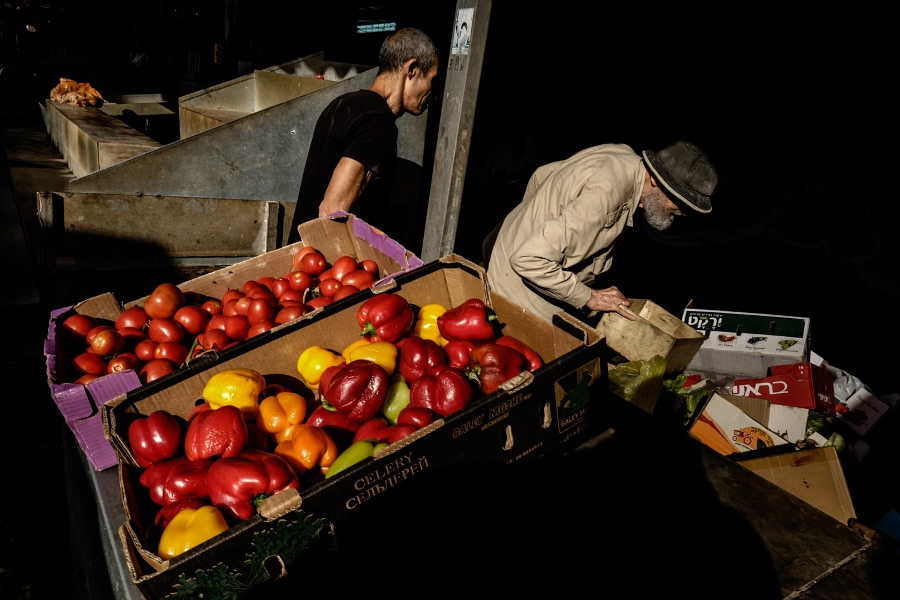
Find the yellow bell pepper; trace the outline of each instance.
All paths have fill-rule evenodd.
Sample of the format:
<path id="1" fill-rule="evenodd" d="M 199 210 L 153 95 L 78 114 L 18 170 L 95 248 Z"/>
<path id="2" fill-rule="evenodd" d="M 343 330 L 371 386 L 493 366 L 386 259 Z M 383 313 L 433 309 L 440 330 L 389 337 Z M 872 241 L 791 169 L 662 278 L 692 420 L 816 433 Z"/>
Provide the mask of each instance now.
<path id="1" fill-rule="evenodd" d="M 296 426 L 290 440 L 279 443 L 273 453 L 282 457 L 293 467 L 298 476 L 302 476 L 308 471 L 318 465 L 322 473 L 326 473 L 330 466 L 339 455 L 339 451 L 335 441 L 323 428 L 306 424 L 301 424 Z"/>
<path id="2" fill-rule="evenodd" d="M 422 306 L 419 311 L 416 323 L 414 325 L 413 334 L 425 339 L 431 339 L 442 347 L 449 342 L 441 336 L 437 323 L 437 318 L 446 312 L 447 309 L 439 304 L 433 303 Z"/>
<path id="3" fill-rule="evenodd" d="M 317 391 L 322 374 L 328 367 L 335 366 L 339 366 L 345 363 L 345 358 L 329 350 L 316 345 L 314 345 L 305 349 L 298 358 L 297 369 L 304 383 L 313 391 Z"/>
<path id="4" fill-rule="evenodd" d="M 373 342 L 369 338 L 365 337 L 360 337 L 346 347 L 344 349 L 341 354 L 348 363 L 352 361 L 349 357 L 350 353 L 362 346 L 368 345 Z"/>
<path id="5" fill-rule="evenodd" d="M 248 368 L 233 368 L 214 374 L 204 386 L 202 396 L 212 409 L 216 409 L 226 405 L 232 405 L 240 409 L 246 420 L 253 420 L 257 415 L 259 404 L 259 399 L 266 387 L 265 378 L 258 372 Z"/>
<path id="6" fill-rule="evenodd" d="M 168 524 L 161 535 L 158 550 L 158 555 L 166 560 L 173 558 L 225 531 L 229 528 L 224 516 L 215 506 L 204 506 L 196 509 L 186 508 L 181 510 Z"/>
<path id="7" fill-rule="evenodd" d="M 273 435 L 277 443 L 289 440 L 296 426 L 304 422 L 307 411 L 307 403 L 305 398 L 299 394 L 288 391 L 282 391 L 266 397 L 260 402 L 258 415 L 256 421 L 260 428 Z"/>
<path id="8" fill-rule="evenodd" d="M 398 354 L 398 350 L 397 346 L 390 342 L 378 341 L 360 345 L 347 352 L 347 363 L 360 359 L 369 361 L 379 365 L 386 371 L 388 375 L 392 375 L 396 368 Z"/>

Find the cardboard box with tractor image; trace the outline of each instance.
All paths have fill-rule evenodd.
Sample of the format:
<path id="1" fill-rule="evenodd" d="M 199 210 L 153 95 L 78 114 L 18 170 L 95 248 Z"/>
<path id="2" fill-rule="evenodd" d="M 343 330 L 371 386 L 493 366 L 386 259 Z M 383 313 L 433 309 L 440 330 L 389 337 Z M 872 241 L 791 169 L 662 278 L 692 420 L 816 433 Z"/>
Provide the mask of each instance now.
<path id="1" fill-rule="evenodd" d="M 347 302 L 339 310 L 311 315 L 297 326 L 276 331 L 262 340 L 249 340 L 240 351 L 174 375 L 165 386 L 147 385 L 103 405 L 104 426 L 117 452 L 126 521 L 119 533 L 137 585 L 147 597 L 163 597 L 179 586 L 192 586 L 200 594 L 205 581 L 217 581 L 216 574 L 227 573 L 229 584 L 239 587 L 262 576 L 261 564 L 277 564 L 288 576 L 303 569 L 297 563 L 305 553 L 326 547 L 332 533 L 361 519 L 374 518 L 385 501 L 402 502 L 404 491 L 454 472 L 445 485 L 457 488 L 468 483 L 458 479 L 460 472 L 475 475 L 489 466 L 499 468 L 540 458 L 586 441 L 602 427 L 603 406 L 608 396 L 605 340 L 596 329 L 562 313 L 549 324 L 488 289 L 485 270 L 460 256 L 450 255 L 399 276 L 371 292 L 399 294 L 415 308 L 435 303 L 450 309 L 472 298 L 482 299 L 498 317 L 503 334 L 517 337 L 533 348 L 543 359 L 543 367 L 516 375 L 493 393 L 478 396 L 462 409 L 419 430 L 330 478 L 301 483 L 299 492 L 291 490 L 270 496 L 250 519 L 166 562 L 159 558 L 145 536 L 154 507 L 147 507 L 137 480 L 140 471 L 128 445 L 127 430 L 131 422 L 160 409 L 186 418 L 198 403 L 205 384 L 215 373 L 234 368 L 257 369 L 268 381 L 297 376 L 297 357 L 312 344 L 339 352 L 359 337 L 358 308 L 369 296 Z"/>
<path id="2" fill-rule="evenodd" d="M 111 324 L 127 308 L 143 305 L 148 296 L 124 302 L 108 292 L 51 312 L 44 347 L 49 388 L 54 401 L 96 470 L 102 470 L 116 466 L 116 455 L 103 433 L 100 409 L 103 403 L 123 393 L 140 387 L 141 382 L 133 370 L 103 376 L 84 385 L 71 382 L 69 365 L 73 351 L 66 343 L 61 323 L 72 314 L 87 315 Z M 329 261 L 344 255 L 355 256 L 358 260 L 371 259 L 378 265 L 378 272 L 383 282 L 400 273 L 412 271 L 423 264 L 419 258 L 385 234 L 352 215 L 338 215 L 333 218 L 313 220 L 299 226 L 301 241 L 178 284 L 180 290 L 220 299 L 229 288 L 240 289 L 245 282 L 266 276 L 281 277 L 292 270 L 294 257 L 304 245 L 316 247 Z M 274 329 L 296 327 L 297 321 L 278 326 Z M 323 309 L 327 312 L 341 308 L 328 306 Z M 151 283 L 148 293 L 162 281 Z"/>

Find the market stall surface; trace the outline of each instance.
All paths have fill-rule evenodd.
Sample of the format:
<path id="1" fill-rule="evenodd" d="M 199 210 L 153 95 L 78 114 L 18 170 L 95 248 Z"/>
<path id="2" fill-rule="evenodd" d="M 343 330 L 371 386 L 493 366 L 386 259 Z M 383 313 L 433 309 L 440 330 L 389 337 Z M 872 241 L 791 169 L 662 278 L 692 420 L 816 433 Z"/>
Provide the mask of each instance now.
<path id="1" fill-rule="evenodd" d="M 279 586 L 311 588 L 336 585 L 344 592 L 371 578 L 402 578 L 402 589 L 391 588 L 391 596 L 419 596 L 423 585 L 437 597 L 518 596 L 528 593 L 562 593 L 574 588 L 625 590 L 633 597 L 654 597 L 679 591 L 694 597 L 722 597 L 742 588 L 761 598 L 897 598 L 899 589 L 897 544 L 874 534 L 869 527 L 853 528 L 838 522 L 622 402 L 610 402 L 608 428 L 595 446 L 536 462 L 499 469 L 442 471 L 426 477 L 396 501 L 380 504 L 339 534 L 339 555 L 310 557 L 310 571 L 290 577 Z M 0 553 L 0 597 L 112 598 L 135 592 L 128 582 L 114 581 L 104 549 L 101 512 L 93 487 L 96 481 L 49 396 L 42 349 L 51 308 L 38 295 L 27 239 L 34 234 L 34 195 L 50 177 L 57 186 L 67 175 L 35 112 L 4 116 L 2 186 L 4 261 L 10 284 L 4 304 L 10 336 L 0 355 L 10 383 L 3 479 L 8 482 L 0 523 L 5 542 Z M 871 526 L 873 518 L 896 501 L 896 454 L 883 453 L 850 479 L 858 514 Z M 354 577 L 322 577 L 337 564 L 351 564 Z M 144 281 L 119 281 L 127 296 Z"/>

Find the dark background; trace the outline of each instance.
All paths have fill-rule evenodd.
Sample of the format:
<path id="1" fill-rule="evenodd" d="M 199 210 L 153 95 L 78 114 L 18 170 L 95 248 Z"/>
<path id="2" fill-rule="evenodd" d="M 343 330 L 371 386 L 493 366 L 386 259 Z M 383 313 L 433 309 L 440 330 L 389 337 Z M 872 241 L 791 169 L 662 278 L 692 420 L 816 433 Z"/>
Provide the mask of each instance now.
<path id="1" fill-rule="evenodd" d="M 669 233 L 653 233 L 638 219 L 614 264 L 615 282 L 630 297 L 651 299 L 678 316 L 689 301 L 702 308 L 811 317 L 812 350 L 884 394 L 900 390 L 895 364 L 900 288 L 897 267 L 893 76 L 890 17 L 861 6 L 792 14 L 781 6 L 707 11 L 671 7 L 591 6 L 568 0 L 525 11 L 521 3 L 494 1 L 491 13 L 455 251 L 478 262 L 481 239 L 520 198 L 528 178 L 536 167 L 598 143 L 623 142 L 638 150 L 685 135 L 704 145 L 719 167 L 721 178 L 712 213 L 679 220 Z M 0 106 L 35 111 L 61 76 L 91 83 L 105 95 L 161 93 L 170 99 L 321 50 L 329 61 L 374 65 L 384 33 L 356 34 L 357 22 L 391 19 L 427 30 L 442 49 L 449 48 L 456 2 L 379 2 L 259 0 L 255 1 L 9 0 L 0 3 Z M 79 526 L 71 511 L 82 514 L 89 529 L 91 503 L 57 512 L 60 474 L 58 431 L 30 433 L 16 424 L 28 455 L 14 473 L 35 469 L 12 486 L 30 491 L 50 488 L 27 508 L 48 528 L 28 534 L 29 545 L 62 549 L 73 557 L 98 550 L 81 548 L 74 534 L 64 546 L 46 532 Z M 856 507 L 876 516 L 897 503 L 895 468 L 885 469 L 877 500 Z M 636 522 L 645 506 L 604 494 L 611 516 L 631 510 L 624 522 Z M 8 552 L 19 551 L 22 505 L 6 513 L 4 527 L 15 525 Z M 560 481 L 571 475 L 575 488 L 587 470 L 552 464 L 545 469 Z M 610 481 L 620 481 L 635 462 L 609 461 Z M 46 393 L 42 364 L 20 376 L 35 380 Z M 432 144 L 442 108 L 439 103 L 428 114 Z M 56 557 L 49 554 L 26 571 L 43 573 Z M 68 584 L 50 578 L 32 583 L 35 590 Z M 592 480 L 590 489 L 571 494 L 583 501 L 600 486 Z M 66 481 L 68 498 L 78 497 L 77 481 Z M 47 310 L 38 310 L 36 328 L 45 327 Z M 221 44 L 221 63 L 214 60 L 215 43 Z M 670 466 L 662 463 L 647 485 Z M 642 468 L 651 468 L 659 457 L 648 457 Z M 509 532 L 521 532 L 510 516 Z M 427 185 L 419 209 L 427 208 Z M 511 475 L 494 485 L 513 484 Z"/>

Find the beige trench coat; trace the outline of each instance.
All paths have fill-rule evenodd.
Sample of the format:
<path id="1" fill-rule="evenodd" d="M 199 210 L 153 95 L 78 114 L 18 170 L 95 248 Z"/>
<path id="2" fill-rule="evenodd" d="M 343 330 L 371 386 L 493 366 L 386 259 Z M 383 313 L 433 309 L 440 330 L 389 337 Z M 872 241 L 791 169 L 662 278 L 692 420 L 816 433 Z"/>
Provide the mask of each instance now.
<path id="1" fill-rule="evenodd" d="M 605 144 L 580 151 L 568 159 L 548 164 L 537 169 L 529 181 L 522 202 L 507 215 L 500 230 L 489 261 L 488 278 L 491 289 L 538 316 L 548 321 L 561 310 L 578 311 L 590 299 L 591 286 L 597 276 L 611 268 L 615 244 L 627 226 L 633 226 L 633 215 L 639 203 L 646 172 L 641 157 L 628 146 L 621 144 Z"/>

